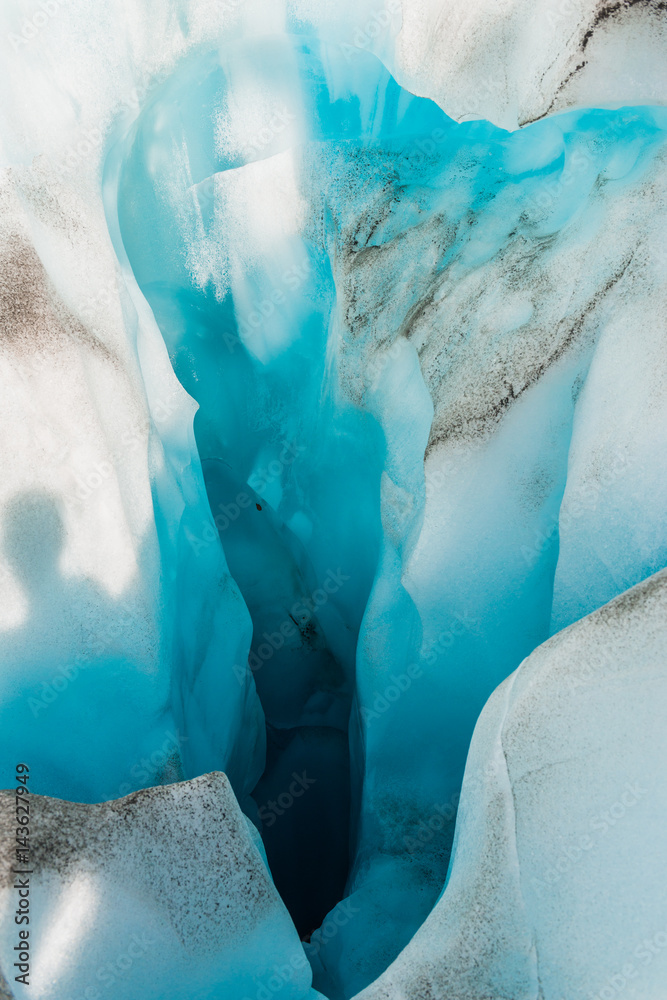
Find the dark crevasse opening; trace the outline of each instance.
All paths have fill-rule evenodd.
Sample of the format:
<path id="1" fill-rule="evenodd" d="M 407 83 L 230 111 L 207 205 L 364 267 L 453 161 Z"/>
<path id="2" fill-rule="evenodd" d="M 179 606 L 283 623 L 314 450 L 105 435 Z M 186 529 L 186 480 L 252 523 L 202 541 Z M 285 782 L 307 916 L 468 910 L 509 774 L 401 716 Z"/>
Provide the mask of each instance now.
<path id="1" fill-rule="evenodd" d="M 549 633 L 560 541 L 559 522 L 576 401 L 595 345 L 597 287 L 569 279 L 572 248 L 586 261 L 596 237 L 580 222 L 592 190 L 612 199 L 645 160 L 659 130 L 649 114 L 581 112 L 510 135 L 484 122 L 455 125 L 435 105 L 404 92 L 375 58 L 361 52 L 354 61 L 295 37 L 264 40 L 188 60 L 152 95 L 124 143 L 117 201 L 121 234 L 132 269 L 162 331 L 175 372 L 199 407 L 193 424 L 212 516 L 185 534 L 195 556 L 219 539 L 253 622 L 249 661 L 231 665 L 242 687 L 251 673 L 265 716 L 265 769 L 244 809 L 261 832 L 274 879 L 304 940 L 343 896 L 353 896 L 354 921 L 340 908 L 308 945 L 316 987 L 333 998 L 352 996 L 375 978 L 410 940 L 442 892 L 450 860 L 459 792 L 473 725 L 490 693 Z M 621 245 L 600 266 L 610 288 L 629 267 Z"/>
<path id="2" fill-rule="evenodd" d="M 273 877 L 302 937 L 307 939 L 345 892 L 359 804 L 361 760 L 351 756 L 349 727 L 355 684 L 355 657 L 359 630 L 377 568 L 381 540 L 380 485 L 385 453 L 384 436 L 374 417 L 341 396 L 337 367 L 336 293 L 325 240 L 294 233 L 250 253 L 240 266 L 225 254 L 217 226 L 238 226 L 223 187 L 263 161 L 284 156 L 274 145 L 295 140 L 282 134 L 300 114 L 309 124 L 311 140 L 359 141 L 410 129 L 420 132 L 445 116 L 429 102 L 407 96 L 374 58 L 365 56 L 348 71 L 353 85 L 346 90 L 327 80 L 326 58 L 305 40 L 292 43 L 287 57 L 274 40 L 227 56 L 204 54 L 186 63 L 148 102 L 126 141 L 118 195 L 119 226 L 129 262 L 162 330 L 177 377 L 200 406 L 193 424 L 213 520 L 189 536 L 196 554 L 216 533 L 252 618 L 253 636 L 248 662 L 233 665 L 240 684 L 251 670 L 266 719 L 266 768 L 246 808 L 261 832 Z M 286 111 L 239 155 L 224 150 L 216 139 L 216 119 L 244 69 L 274 77 L 285 93 Z M 189 254 L 188 229 L 210 231 L 211 269 L 203 278 Z M 293 158 L 272 210 L 290 212 L 295 167 Z M 376 95 L 370 109 L 359 95 L 364 89 Z"/>
<path id="3" fill-rule="evenodd" d="M 308 937 L 344 893 L 349 861 L 351 781 L 348 730 L 354 679 L 354 647 L 364 600 L 363 594 L 350 604 L 344 601 L 344 588 L 359 571 L 359 564 L 349 551 L 323 573 L 316 573 L 305 545 L 284 522 L 261 490 L 261 479 L 254 480 L 257 489 L 235 476 L 230 466 L 218 458 L 203 461 L 205 482 L 212 510 L 232 575 L 241 589 L 253 622 L 253 637 L 247 664 L 233 666 L 240 681 L 248 668 L 252 672 L 266 719 L 266 768 L 253 794 L 255 808 L 251 815 L 261 831 L 272 875 L 302 937 Z M 293 463 L 298 449 L 282 446 L 283 462 Z M 364 509 L 363 485 L 371 492 L 372 483 L 361 483 L 355 501 Z M 270 460 L 266 473 L 269 477 L 277 470 L 281 458 Z M 370 581 L 374 553 L 369 545 L 366 555 Z"/>
<path id="4" fill-rule="evenodd" d="M 302 937 L 310 934 L 344 893 L 350 849 L 351 780 L 348 729 L 354 684 L 355 645 L 377 558 L 380 434 L 368 419 L 351 411 L 343 422 L 330 412 L 319 427 L 305 427 L 299 417 L 299 392 L 285 372 L 264 380 L 237 340 L 231 353 L 219 335 L 226 307 L 204 296 L 184 314 L 163 288 L 146 290 L 162 329 L 181 346 L 171 354 L 177 375 L 200 404 L 195 429 L 212 516 L 231 574 L 241 591 L 252 620 L 253 634 L 248 662 L 232 666 L 240 685 L 250 670 L 266 717 L 266 769 L 246 808 L 262 835 L 273 877 Z M 207 522 L 189 539 L 195 550 L 210 543 L 213 527 Z M 296 417 L 289 435 L 281 434 L 279 415 L 291 404 Z M 305 457 L 316 451 L 320 434 L 327 442 L 327 453 L 315 469 Z M 357 423 L 367 423 L 368 454 L 355 445 Z M 336 482 L 336 466 L 357 471 L 351 483 Z"/>
<path id="5" fill-rule="evenodd" d="M 266 718 L 266 768 L 246 808 L 262 835 L 272 875 L 302 937 L 307 937 L 344 894 L 350 854 L 352 797 L 348 730 L 354 685 L 355 648 L 360 624 L 375 570 L 379 535 L 379 483 L 382 440 L 372 421 L 350 408 L 342 419 L 331 407 L 314 425 L 308 419 L 322 398 L 307 382 L 316 358 L 307 336 L 316 341 L 325 331 L 315 321 L 299 342 L 299 355 L 292 362 L 304 366 L 296 385 L 287 368 L 267 375 L 251 360 L 237 337 L 230 351 L 229 305 L 204 294 L 173 299 L 164 286 L 145 289 L 162 330 L 170 338 L 175 373 L 200 404 L 194 426 L 213 520 L 189 538 L 195 550 L 210 543 L 214 523 L 231 573 L 238 585 L 252 619 L 253 636 L 247 663 L 232 666 L 240 684 L 251 671 Z M 289 433 L 281 433 L 284 411 L 293 414 Z M 344 482 L 336 471 L 342 467 L 353 475 Z M 309 458 L 320 454 L 314 467 Z"/>

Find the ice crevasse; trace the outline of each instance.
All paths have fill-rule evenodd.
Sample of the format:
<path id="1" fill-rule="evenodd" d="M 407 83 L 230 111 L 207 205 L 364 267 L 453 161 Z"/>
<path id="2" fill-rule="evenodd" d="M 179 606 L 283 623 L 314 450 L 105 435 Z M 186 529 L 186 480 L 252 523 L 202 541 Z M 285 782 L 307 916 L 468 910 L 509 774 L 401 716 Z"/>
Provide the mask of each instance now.
<path id="1" fill-rule="evenodd" d="M 17 761 L 30 763 L 35 853 L 30 987 L 16 983 L 13 797 L 3 792 L 1 820 L 0 995 L 72 1000 L 81 997 L 347 998 L 604 1000 L 618 996 L 657 1000 L 667 995 L 667 905 L 664 898 L 664 778 L 667 354 L 665 15 L 661 4 L 447 4 L 83 3 L 55 2 L 3 10 L 1 365 L 4 404 L 0 512 L 0 760 L 3 788 L 11 788 Z"/>

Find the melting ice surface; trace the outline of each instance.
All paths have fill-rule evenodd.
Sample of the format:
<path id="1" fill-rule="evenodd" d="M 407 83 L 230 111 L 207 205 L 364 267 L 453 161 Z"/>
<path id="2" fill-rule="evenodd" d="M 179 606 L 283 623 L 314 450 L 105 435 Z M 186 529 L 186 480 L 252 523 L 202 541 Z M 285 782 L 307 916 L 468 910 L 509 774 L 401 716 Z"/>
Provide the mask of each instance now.
<path id="1" fill-rule="evenodd" d="M 580 511 L 560 522 L 578 404 L 615 291 L 642 265 L 635 232 L 622 224 L 664 147 L 666 113 L 650 109 L 573 112 L 510 134 L 483 122 L 455 125 L 433 102 L 407 94 L 372 55 L 349 59 L 298 36 L 196 56 L 152 95 L 118 154 L 117 212 L 124 252 L 162 330 L 177 377 L 199 405 L 194 426 L 213 518 L 185 531 L 197 559 L 219 540 L 254 622 L 249 664 L 266 718 L 266 766 L 247 809 L 260 828 L 273 876 L 312 958 L 316 985 L 331 997 L 350 996 L 380 973 L 421 925 L 444 885 L 463 769 L 475 720 L 494 687 L 549 635 L 665 565 L 664 527 L 631 563 L 615 570 L 598 560 L 581 588 Z M 623 479 L 632 460 L 620 444 L 607 476 Z M 585 516 L 597 514 L 589 491 L 583 502 Z M 228 664 L 241 680 L 245 663 Z"/>
<path id="2" fill-rule="evenodd" d="M 459 795 L 473 728 L 492 691 L 542 642 L 666 566 L 665 473 L 656 457 L 667 442 L 658 400 L 660 280 L 667 112 L 653 108 L 575 111 L 508 133 L 485 122 L 455 124 L 433 103 L 404 91 L 375 57 L 285 35 L 192 56 L 149 94 L 137 120 L 108 153 L 104 187 L 109 228 L 129 286 L 135 281 L 155 314 L 177 377 L 198 406 L 194 429 L 210 511 L 192 502 L 179 517 L 157 498 L 156 527 L 164 552 L 176 531 L 178 562 L 164 564 L 184 664 L 149 703 L 152 718 L 166 702 L 183 745 L 175 741 L 166 772 L 132 773 L 127 790 L 224 769 L 245 813 L 260 832 L 272 876 L 305 945 L 317 990 L 332 1000 L 351 997 L 379 977 L 424 924 L 414 947 L 427 950 L 450 866 Z M 114 797 L 119 782 L 102 744 L 130 738 L 148 681 L 118 663 L 119 695 L 109 719 L 89 718 L 91 779 L 75 790 L 64 776 L 82 738 L 73 723 L 93 680 L 36 719 L 15 713 L 6 724 L 10 746 L 28 745 L 33 765 L 50 779 L 35 791 L 88 801 Z M 539 996 L 530 972 L 519 991 L 516 954 L 536 950 L 522 941 L 498 975 L 498 997 Z M 254 938 L 238 983 L 231 963 L 221 997 L 255 996 L 246 964 L 263 950 Z M 274 899 L 266 930 L 267 954 L 280 962 L 275 936 L 295 950 Z M 485 841 L 466 811 L 455 854 L 463 864 Z M 503 775 L 490 771 L 487 807 L 503 800 L 502 828 L 511 826 Z M 260 975 L 256 996 L 306 997 L 307 984 L 266 986 Z M 56 562 L 60 528 L 55 521 L 44 565 Z M 419 997 L 410 976 L 391 997 Z M 235 829 L 235 850 L 248 852 L 248 835 Z M 65 763 L 48 771 L 55 741 Z"/>

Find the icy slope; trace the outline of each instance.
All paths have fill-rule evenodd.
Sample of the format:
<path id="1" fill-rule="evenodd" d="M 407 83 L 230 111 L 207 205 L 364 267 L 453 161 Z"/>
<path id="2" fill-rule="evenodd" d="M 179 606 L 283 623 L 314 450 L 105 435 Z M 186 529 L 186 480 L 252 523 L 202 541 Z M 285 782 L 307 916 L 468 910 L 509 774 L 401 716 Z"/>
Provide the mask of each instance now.
<path id="1" fill-rule="evenodd" d="M 0 651 L 7 668 L 2 672 L 2 768 L 10 769 L 16 755 L 39 763 L 36 789 L 89 800 L 113 797 L 163 776 L 176 777 L 224 764 L 235 781 L 257 780 L 252 755 L 234 759 L 234 736 L 244 724 L 250 736 L 260 717 L 254 696 L 231 675 L 231 659 L 243 655 L 250 638 L 249 619 L 219 551 L 212 550 L 197 565 L 198 581 L 209 578 L 211 591 L 192 606 L 188 593 L 195 567 L 182 531 L 206 497 L 189 429 L 192 405 L 176 382 L 165 355 L 147 313 L 143 329 L 105 241 L 94 230 L 103 222 L 99 204 L 85 204 L 86 188 L 73 194 L 66 184 L 25 176 L 13 192 L 6 177 L 2 225 L 4 326 L 2 367 L 5 390 L 2 505 L 3 621 Z M 211 698 L 221 706 L 227 699 L 228 731 L 213 736 L 205 720 Z M 57 195 L 79 221 L 60 213 Z M 220 658 L 230 662 L 227 678 L 218 671 Z M 197 621 L 198 647 L 186 634 Z M 178 690 L 172 688 L 173 665 L 177 665 Z M 82 741 L 92 752 L 81 759 Z M 144 382 L 139 356 L 149 372 Z"/>
<path id="2" fill-rule="evenodd" d="M 240 810 L 225 774 L 212 773 L 188 782 L 146 790 L 109 803 L 85 805 L 37 796 L 31 798 L 33 855 L 30 867 L 30 986 L 15 985 L 15 995 L 53 1000 L 110 995 L 127 1000 L 239 999 L 255 995 L 262 986 L 287 1000 L 316 999 L 310 988 L 310 970 L 291 921 L 277 893 L 256 842 L 260 839 Z M 0 795 L 3 884 L 0 906 L 4 912 L 16 905 L 12 870 L 16 867 L 13 792 Z M 19 930 L 13 921 L 3 920 L 0 948 L 4 977 L 13 981 Z"/>
<path id="3" fill-rule="evenodd" d="M 630 105 L 664 103 L 667 86 L 665 9 L 661 0 L 477 0 L 474 4 L 461 0 L 426 0 L 417 4 L 406 0 L 402 5 L 402 26 L 396 42 L 395 65 L 402 83 L 414 92 L 434 98 L 450 116 L 458 120 L 483 117 L 507 128 L 515 128 L 550 114 L 586 107 L 615 108 Z"/>
<path id="4" fill-rule="evenodd" d="M 662 461 L 647 465 L 641 450 L 663 433 L 665 408 L 664 347 L 665 282 L 661 259 L 665 147 L 664 114 L 656 109 L 574 113 L 509 135 L 487 124 L 456 126 L 432 104 L 403 92 L 375 60 L 360 53 L 352 75 L 339 51 L 299 37 L 237 47 L 185 65 L 154 98 L 128 136 L 119 182 L 120 225 L 126 252 L 167 340 L 177 375 L 201 406 L 194 426 L 201 455 L 222 457 L 240 478 L 208 487 L 223 547 L 239 555 L 236 575 L 260 636 L 278 635 L 291 600 L 310 591 L 303 578 L 293 589 L 293 554 L 268 540 L 267 524 L 299 536 L 317 582 L 341 564 L 341 590 L 325 600 L 335 619 L 312 620 L 314 645 L 329 649 L 340 679 L 333 686 L 306 645 L 303 660 L 286 646 L 250 660 L 267 718 L 284 736 L 269 731 L 271 770 L 281 777 L 258 788 L 258 805 L 279 794 L 295 762 L 292 738 L 305 677 L 311 677 L 310 725 L 301 764 L 316 759 L 344 725 L 347 678 L 357 677 L 351 732 L 353 862 L 345 901 L 335 936 L 316 930 L 309 946 L 321 990 L 346 996 L 375 977 L 422 922 L 444 883 L 463 767 L 474 722 L 491 690 L 548 635 L 665 565 L 665 542 Z M 603 546 L 618 532 L 620 502 L 625 529 L 651 537 L 644 546 L 615 542 L 612 577 L 603 554 L 593 565 L 578 537 L 593 524 Z M 621 424 L 601 426 L 578 413 L 604 413 L 604 397 L 624 393 Z M 345 843 L 345 797 L 340 770 L 322 776 L 339 802 L 339 838 Z M 282 829 L 285 852 L 294 837 L 290 819 L 263 830 L 277 873 L 283 861 L 270 850 Z M 359 638 L 355 656 L 335 646 L 341 622 Z M 241 483 L 272 467 L 253 502 Z M 573 486 L 563 509 L 563 563 L 559 562 L 560 507 L 567 481 Z M 358 578 L 374 558 L 378 559 L 373 587 Z M 194 107 L 216 128 L 192 127 Z M 637 358 L 652 374 L 629 379 Z M 330 466 L 332 453 L 346 470 L 341 480 Z M 286 441 L 302 449 L 285 461 Z M 622 390 L 613 386 L 616 371 L 625 373 Z M 375 426 L 384 437 L 383 469 Z M 422 830 L 434 818 L 438 836 Z M 265 539 L 252 558 L 252 539 Z M 623 499 L 630 481 L 633 507 Z"/>
<path id="5" fill-rule="evenodd" d="M 308 946 L 318 986 L 332 998 L 353 995 L 383 971 L 426 918 L 445 882 L 461 779 L 473 726 L 491 691 L 542 641 L 665 566 L 665 114 L 656 106 L 665 98 L 657 54 L 664 43 L 660 4 L 591 5 L 460 6 L 235 2 L 134 3 L 55 1 L 2 8 L 0 36 L 7 69 L 1 85 L 3 391 L 7 412 L 3 443 L 0 758 L 8 785 L 17 753 L 32 760 L 36 791 L 90 802 L 224 768 L 247 815 L 261 828 L 274 877 Z M 582 110 L 537 122 L 512 135 L 496 127 L 595 104 L 618 111 Z M 454 123 L 472 115 L 496 122 Z"/>
<path id="6" fill-rule="evenodd" d="M 648 458 L 665 427 L 665 279 L 662 252 L 664 211 L 664 132 L 648 125 L 646 159 L 635 157 L 643 115 L 569 115 L 510 137 L 471 125 L 460 139 L 442 124 L 437 142 L 377 154 L 344 148 L 337 153 L 327 193 L 338 228 L 331 250 L 344 338 L 341 363 L 345 381 L 380 419 L 389 449 L 382 484 L 383 547 L 379 572 L 365 615 L 356 665 L 365 771 L 357 858 L 350 889 L 362 915 L 329 946 L 328 968 L 346 969 L 344 990 L 371 977 L 387 956 L 388 942 L 376 915 L 390 905 L 397 939 L 408 940 L 419 920 L 418 892 L 435 892 L 442 879 L 469 734 L 489 692 L 552 630 L 568 624 L 665 565 L 665 462 Z M 414 349 L 435 411 L 433 418 L 415 376 Z M 421 455 L 426 445 L 425 483 L 420 485 Z M 391 903 L 383 886 L 393 883 Z"/>
<path id="7" fill-rule="evenodd" d="M 667 864 L 667 849 L 660 832 L 667 805 L 662 763 L 667 749 L 662 710 L 666 695 L 667 573 L 663 570 L 541 646 L 492 694 L 475 729 L 463 784 L 452 867 L 446 889 L 425 924 L 387 972 L 359 996 L 359 1000 L 463 1000 L 539 998 L 552 1000 L 615 996 L 651 1000 L 664 996 L 667 901 L 657 889 Z"/>

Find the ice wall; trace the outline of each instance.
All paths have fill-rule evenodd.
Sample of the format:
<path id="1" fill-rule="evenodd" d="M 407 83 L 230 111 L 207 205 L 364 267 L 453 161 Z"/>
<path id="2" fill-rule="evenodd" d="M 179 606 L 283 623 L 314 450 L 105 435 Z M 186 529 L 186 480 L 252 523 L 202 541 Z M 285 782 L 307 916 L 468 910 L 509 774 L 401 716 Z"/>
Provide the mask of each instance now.
<path id="1" fill-rule="evenodd" d="M 533 653 L 493 694 L 477 723 L 464 778 L 453 862 L 446 889 L 425 924 L 387 972 L 359 996 L 359 1000 L 465 997 L 469 1000 L 541 996 L 546 1000 L 586 997 L 658 998 L 664 993 L 667 908 L 663 893 L 654 891 L 666 863 L 664 839 L 658 834 L 667 804 L 661 770 L 665 738 L 660 709 L 665 697 L 664 647 L 667 575 L 662 571 L 559 634 Z"/>
<path id="2" fill-rule="evenodd" d="M 317 762 L 319 745 L 337 769 L 318 775 L 338 808 L 338 833 L 324 840 L 317 865 L 342 863 L 336 840 L 346 842 L 345 766 L 336 734 L 345 733 L 354 683 L 350 738 L 352 867 L 335 937 L 326 922 L 308 944 L 321 990 L 346 996 L 375 977 L 423 921 L 444 884 L 469 734 L 493 688 L 551 634 L 664 565 L 664 509 L 650 484 L 662 466 L 648 470 L 639 441 L 653 440 L 651 406 L 644 405 L 642 432 L 587 423 L 586 412 L 605 412 L 595 396 L 613 393 L 612 371 L 626 370 L 642 336 L 653 377 L 636 377 L 654 403 L 656 427 L 665 413 L 661 353 L 665 281 L 660 262 L 665 120 L 659 109 L 574 113 L 509 134 L 486 123 L 456 125 L 433 104 L 405 93 L 374 57 L 359 53 L 352 73 L 341 50 L 297 36 L 237 46 L 188 63 L 153 98 L 128 137 L 119 187 L 121 233 L 129 260 L 166 336 L 176 373 L 201 407 L 194 425 L 200 453 L 215 461 L 207 478 L 216 526 L 268 654 L 254 647 L 250 664 L 269 724 L 270 767 L 255 796 L 260 808 L 282 790 L 296 761 Z M 619 523 L 612 511 L 631 475 L 635 509 L 624 508 L 625 529 L 651 535 L 651 543 L 628 545 L 625 560 L 591 562 L 577 538 L 593 524 L 602 544 L 610 545 Z M 310 623 L 312 635 L 273 649 L 292 602 L 329 574 L 338 563 L 341 583 Z M 268 816 L 267 848 L 277 873 L 296 833 L 291 821 Z M 310 726 L 300 759 L 290 735 Z M 311 882 L 298 865 L 285 874 L 286 883 Z M 597 487 L 590 489 L 591 451 L 599 453 Z M 356 643 L 340 648 L 341 623 Z"/>
<path id="3" fill-rule="evenodd" d="M 28 925 L 4 919 L 0 936 L 1 964 L 18 995 L 43 1000 L 100 1000 L 105 994 L 128 1000 L 183 1000 L 240 1000 L 266 989 L 286 1000 L 314 1000 L 319 995 L 310 989 L 311 973 L 293 925 L 279 897 L 263 859 L 255 830 L 243 815 L 225 776 L 215 772 L 181 784 L 145 790 L 110 803 L 83 805 L 35 795 L 30 801 L 34 829 L 32 857 L 26 881 L 30 886 L 29 961 L 28 984 L 13 985 L 23 943 L 18 933 Z M 12 792 L 2 792 L 0 840 L 2 871 L 1 910 L 4 914 L 16 906 L 15 839 Z"/>
<path id="4" fill-rule="evenodd" d="M 246 762 L 233 762 L 233 736 L 216 737 L 209 746 L 198 700 L 225 701 L 225 682 L 211 661 L 220 657 L 226 641 L 234 651 L 249 641 L 248 618 L 219 553 L 209 558 L 207 577 L 223 586 L 219 599 L 206 598 L 189 617 L 178 610 L 178 588 L 188 589 L 187 549 L 179 540 L 179 523 L 205 496 L 190 431 L 191 405 L 175 379 L 160 341 L 145 336 L 145 327 L 157 334 L 144 307 L 144 333 L 132 301 L 121 281 L 108 239 L 93 239 L 105 221 L 100 205 L 86 205 L 89 190 L 75 191 L 36 167 L 33 175 L 23 174 L 12 192 L 5 185 L 3 298 L 4 306 L 3 372 L 6 389 L 2 534 L 3 578 L 2 767 L 8 784 L 14 757 L 39 759 L 37 789 L 89 800 L 112 797 L 165 775 L 209 769 L 216 760 L 242 782 Z M 233 677 L 228 721 L 233 734 L 244 712 L 251 728 L 253 707 Z M 185 719 L 178 694 L 172 690 L 171 663 L 193 695 Z M 74 223 L 58 213 L 57 195 L 79 212 L 79 226 L 93 231 L 79 234 Z M 197 651 L 183 635 L 184 620 L 197 621 L 202 643 Z M 149 403 L 138 355 L 149 373 Z"/>
<path id="5" fill-rule="evenodd" d="M 273 873 L 305 937 L 319 986 L 329 997 L 350 996 L 383 971 L 427 916 L 445 883 L 462 772 L 474 722 L 491 691 L 540 643 L 665 564 L 665 420 L 664 115 L 662 90 L 660 4 L 433 8 L 423 4 L 270 4 L 231 0 L 152 4 L 54 1 L 2 9 L 0 25 L 4 59 L 0 128 L 3 187 L 3 383 L 8 410 L 2 506 L 2 765 L 11 773 L 17 752 L 31 755 L 37 791 L 91 802 L 214 769 L 225 769 L 245 810 L 261 826 Z M 620 111 L 578 110 L 507 133 L 501 130 L 568 108 L 620 107 Z M 295 798 L 288 788 L 310 766 L 304 794 Z M 308 865 L 287 856 L 297 841 Z"/>
<path id="6" fill-rule="evenodd" d="M 3 379 L 6 414 L 3 437 L 2 556 L 2 765 L 8 785 L 15 758 L 30 756 L 35 767 L 35 790 L 90 801 L 116 797 L 132 789 L 224 767 L 241 797 L 253 787 L 263 767 L 263 718 L 252 687 L 233 677 L 232 664 L 247 654 L 251 623 L 217 545 L 194 564 L 185 531 L 209 512 L 191 427 L 193 405 L 175 378 L 160 333 L 130 273 L 118 262 L 102 205 L 102 166 L 114 127 L 137 113 L 153 63 L 138 68 L 130 51 L 136 12 L 123 20 L 121 8 L 54 5 L 35 13 L 29 5 L 3 12 L 2 38 L 6 54 L 2 111 Z M 110 38 L 116 23 L 126 24 L 98 61 L 90 57 L 94 27 Z M 244 730 L 243 748 L 237 755 L 239 731 Z"/>
<path id="7" fill-rule="evenodd" d="M 412 91 L 433 98 L 456 120 L 484 118 L 511 129 L 559 112 L 586 107 L 617 108 L 630 105 L 664 103 L 667 84 L 664 56 L 667 34 L 661 2 L 610 2 L 606 0 L 481 0 L 472 4 L 459 0 L 427 0 L 423 3 L 404 2 L 401 9 L 402 21 L 396 44 L 394 65 L 402 83 Z"/>
<path id="8" fill-rule="evenodd" d="M 659 222 L 664 210 L 664 134 L 656 119 L 625 112 L 615 116 L 593 113 L 560 118 L 511 136 L 470 125 L 462 137 L 442 126 L 433 141 L 412 148 L 412 158 L 352 155 L 345 149 L 335 163 L 332 201 L 346 210 L 334 258 L 352 348 L 366 341 L 372 361 L 368 399 L 386 431 L 388 455 L 382 487 L 384 541 L 379 570 L 360 636 L 357 677 L 365 771 L 358 852 L 350 889 L 361 916 L 318 953 L 351 984 L 370 980 L 387 956 L 387 938 L 376 914 L 392 904 L 396 938 L 408 942 L 446 867 L 461 774 L 473 722 L 493 687 L 552 630 L 570 623 L 664 565 L 664 466 L 643 452 L 661 438 L 665 412 L 664 343 L 665 286 Z M 416 350 L 434 411 L 433 423 L 420 388 L 409 391 L 411 350 Z M 426 446 L 423 508 L 414 468 Z M 647 158 L 635 159 L 636 143 L 646 124 Z M 600 415 L 584 430 L 589 406 Z M 650 365 L 649 379 L 633 372 Z M 634 395 L 641 378 L 643 401 Z M 391 904 L 383 887 L 393 884 Z"/>

